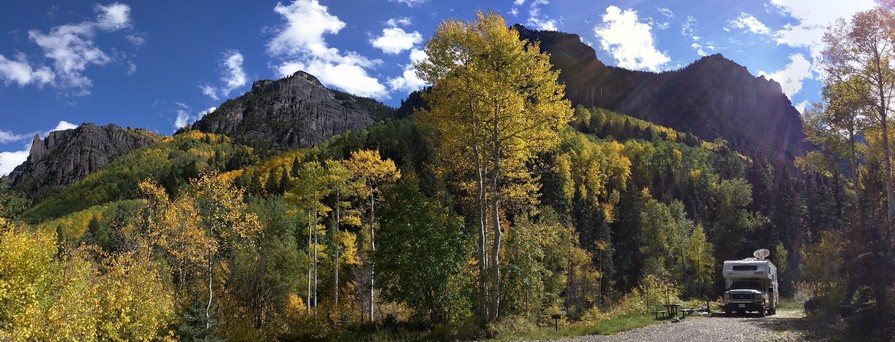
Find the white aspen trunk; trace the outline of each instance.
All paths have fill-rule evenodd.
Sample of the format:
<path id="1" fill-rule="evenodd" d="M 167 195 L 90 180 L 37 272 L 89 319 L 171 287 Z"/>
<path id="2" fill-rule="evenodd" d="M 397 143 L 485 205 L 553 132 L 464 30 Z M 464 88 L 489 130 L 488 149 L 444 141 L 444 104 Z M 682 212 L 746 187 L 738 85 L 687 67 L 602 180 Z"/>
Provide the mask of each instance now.
<path id="1" fill-rule="evenodd" d="M 339 252 L 340 248 L 338 239 L 340 230 L 339 226 L 340 222 L 340 193 L 337 189 L 336 193 L 335 226 L 335 231 L 333 237 L 335 253 L 334 272 L 335 285 L 334 286 L 334 303 L 336 307 L 338 307 L 339 293 L 339 271 L 340 265 Z"/>
<path id="2" fill-rule="evenodd" d="M 307 285 L 306 308 L 306 313 L 309 315 L 311 312 L 311 280 L 312 272 L 311 265 L 308 265 Z M 307 254 L 309 263 L 311 259 L 311 213 L 312 212 L 308 211 L 308 220 L 309 224 L 308 233 L 308 245 Z"/>
<path id="3" fill-rule="evenodd" d="M 318 310 L 317 306 L 318 304 L 318 253 L 317 249 L 318 243 L 318 233 L 316 228 L 317 217 L 317 213 L 315 209 L 314 216 L 314 227 L 313 231 L 314 239 L 314 260 L 313 258 L 314 263 L 313 267 L 314 277 L 314 286 L 313 290 L 314 294 L 314 315 L 317 316 Z"/>
<path id="4" fill-rule="evenodd" d="M 370 197 L 371 208 L 370 215 L 370 239 L 371 243 L 370 268 L 370 292 L 369 313 L 371 322 L 375 321 L 374 317 L 375 287 L 375 263 L 373 260 L 373 255 L 375 252 L 375 233 L 374 229 L 375 215 L 375 196 L 373 187 L 371 183 L 370 188 L 371 192 Z"/>
<path id="5" fill-rule="evenodd" d="M 206 331 L 210 330 L 210 309 L 212 304 L 213 296 L 213 255 L 209 249 L 209 255 L 208 270 L 209 274 L 208 279 L 208 290 L 209 292 L 208 301 L 205 314 L 206 318 Z"/>

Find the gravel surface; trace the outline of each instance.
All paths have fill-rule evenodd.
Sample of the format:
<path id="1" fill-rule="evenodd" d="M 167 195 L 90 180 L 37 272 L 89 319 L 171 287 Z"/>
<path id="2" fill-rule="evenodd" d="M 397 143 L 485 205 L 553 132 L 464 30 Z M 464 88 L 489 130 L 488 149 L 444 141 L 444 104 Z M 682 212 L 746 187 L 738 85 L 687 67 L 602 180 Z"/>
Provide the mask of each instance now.
<path id="1" fill-rule="evenodd" d="M 616 342 L 627 341 L 757 341 L 823 341 L 825 337 L 812 334 L 818 330 L 813 328 L 807 320 L 802 319 L 803 315 L 801 310 L 795 310 L 787 311 L 781 310 L 775 315 L 763 318 L 753 315 L 725 317 L 726 316 L 702 317 L 692 316 L 673 324 L 669 321 L 609 336 L 584 336 L 566 341 L 612 341 Z"/>

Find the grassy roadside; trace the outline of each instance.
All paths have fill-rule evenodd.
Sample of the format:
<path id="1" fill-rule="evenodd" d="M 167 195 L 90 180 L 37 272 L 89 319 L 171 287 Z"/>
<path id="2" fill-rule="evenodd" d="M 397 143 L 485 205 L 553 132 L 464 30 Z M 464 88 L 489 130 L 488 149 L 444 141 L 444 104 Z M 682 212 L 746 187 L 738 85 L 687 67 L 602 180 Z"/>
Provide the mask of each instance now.
<path id="1" fill-rule="evenodd" d="M 663 322 L 663 320 L 656 320 L 653 315 L 632 315 L 626 316 L 609 318 L 590 324 L 576 324 L 568 326 L 562 326 L 556 331 L 553 326 L 540 328 L 541 329 L 515 334 L 502 334 L 495 339 L 499 341 L 524 340 L 540 340 L 555 339 L 591 335 L 609 335 L 642 327 Z"/>

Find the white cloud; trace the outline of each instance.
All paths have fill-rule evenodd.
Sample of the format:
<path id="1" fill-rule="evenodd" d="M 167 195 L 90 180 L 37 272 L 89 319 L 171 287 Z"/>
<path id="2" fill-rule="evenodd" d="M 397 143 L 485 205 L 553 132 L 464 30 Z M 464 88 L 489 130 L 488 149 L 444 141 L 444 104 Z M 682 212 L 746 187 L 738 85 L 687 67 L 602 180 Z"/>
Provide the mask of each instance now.
<path id="1" fill-rule="evenodd" d="M 0 152 L 0 177 L 5 176 L 12 172 L 14 168 L 26 161 L 30 153 L 31 141 L 28 141 L 23 150 L 17 151 L 6 151 Z M 28 139 L 32 139 L 35 133 L 21 134 L 15 134 L 6 131 L 0 130 L 0 143 L 12 142 L 17 141 L 22 141 Z M 77 126 L 65 121 L 60 121 L 55 128 L 45 132 L 41 135 L 45 137 L 49 134 L 49 132 L 76 128 Z"/>
<path id="2" fill-rule="evenodd" d="M 770 29 L 755 17 L 750 14 L 741 11 L 740 16 L 735 19 L 728 21 L 727 26 L 725 26 L 725 30 L 736 28 L 751 32 L 756 34 L 767 35 L 771 33 Z"/>
<path id="3" fill-rule="evenodd" d="M 390 78 L 388 82 L 392 91 L 402 91 L 409 92 L 421 89 L 427 85 L 426 82 L 419 78 L 416 73 L 415 65 L 416 65 L 424 60 L 428 57 L 424 51 L 419 49 L 413 49 L 409 55 L 411 63 L 405 65 L 401 76 L 394 78 Z"/>
<path id="4" fill-rule="evenodd" d="M 429 0 L 389 0 L 389 2 L 394 2 L 404 4 L 408 6 L 409 7 L 414 7 L 422 4 L 428 1 Z"/>
<path id="5" fill-rule="evenodd" d="M 811 78 L 812 74 L 811 68 L 811 64 L 801 53 L 789 55 L 790 62 L 784 69 L 771 73 L 760 71 L 759 74 L 780 83 L 783 91 L 790 99 L 801 90 L 803 81 L 807 78 Z"/>
<path id="6" fill-rule="evenodd" d="M 387 96 L 387 91 L 384 85 L 381 84 L 378 79 L 369 76 L 364 68 L 366 64 L 371 62 L 348 62 L 335 64 L 319 60 L 312 60 L 307 63 L 295 61 L 282 64 L 278 69 L 279 73 L 284 76 L 294 74 L 296 71 L 303 70 L 317 77 L 322 83 L 342 89 L 350 93 L 360 96 L 378 98 L 382 98 Z"/>
<path id="7" fill-rule="evenodd" d="M 219 100 L 219 98 L 217 94 L 217 89 L 213 86 L 209 84 L 200 84 L 200 89 L 204 95 L 208 96 L 214 100 Z"/>
<path id="8" fill-rule="evenodd" d="M 401 27 L 394 27 L 384 28 L 381 36 L 371 39 L 370 42 L 373 46 L 388 54 L 398 54 L 404 51 L 412 48 L 417 44 L 422 43 L 422 36 L 418 31 L 408 32 L 404 31 Z"/>
<path id="9" fill-rule="evenodd" d="M 663 15 L 666 17 L 671 18 L 675 17 L 674 16 L 674 14 L 672 10 L 668 8 L 657 8 L 657 12 L 658 11 Z"/>
<path id="10" fill-rule="evenodd" d="M 15 60 L 9 60 L 0 54 L 0 78 L 7 86 L 11 83 L 16 83 L 20 86 L 24 86 L 33 84 L 39 87 L 52 83 L 55 77 L 52 71 L 46 67 L 33 67 L 25 60 L 25 56 L 20 54 Z"/>
<path id="11" fill-rule="evenodd" d="M 409 26 L 412 22 L 410 18 L 408 17 L 403 17 L 399 18 L 391 18 L 386 21 L 386 25 L 390 27 L 405 26 Z"/>
<path id="12" fill-rule="evenodd" d="M 78 125 L 73 124 L 63 120 L 58 123 L 56 127 L 48 131 L 44 136 L 48 136 L 49 132 L 66 130 L 78 128 Z"/>
<path id="13" fill-rule="evenodd" d="M 700 44 L 694 42 L 694 43 L 691 44 L 691 47 L 696 51 L 699 56 L 707 56 L 707 55 L 703 48 Z"/>
<path id="14" fill-rule="evenodd" d="M 657 50 L 654 45 L 654 38 L 651 33 L 651 26 L 639 21 L 636 11 L 630 10 L 621 11 L 617 6 L 609 6 L 602 18 L 603 25 L 594 26 L 595 35 L 600 41 L 602 49 L 610 53 L 617 62 L 619 67 L 631 69 L 645 69 L 655 71 L 660 70 L 662 66 L 669 62 L 670 58 L 665 54 Z"/>
<path id="15" fill-rule="evenodd" d="M 385 86 L 367 73 L 367 69 L 378 65 L 382 61 L 369 59 L 353 52 L 341 53 L 338 49 L 328 47 L 324 39 L 324 34 L 336 34 L 347 25 L 337 17 L 329 14 L 327 7 L 321 5 L 315 0 L 297 0 L 287 6 L 278 3 L 274 10 L 284 18 L 285 24 L 267 45 L 268 55 L 281 59 L 274 69 L 282 76 L 288 76 L 299 70 L 303 70 L 314 75 L 323 83 L 357 95 L 379 98 L 386 98 L 388 94 Z"/>
<path id="16" fill-rule="evenodd" d="M 30 151 L 30 144 L 25 147 L 25 149 L 20 151 L 4 152 L 0 152 L 0 177 L 5 176 L 12 172 L 16 167 L 26 161 Z"/>
<path id="17" fill-rule="evenodd" d="M 806 107 L 807 107 L 808 103 L 808 101 L 807 100 L 795 104 L 793 105 L 799 112 L 800 113 L 804 115 Z"/>
<path id="18" fill-rule="evenodd" d="M 99 13 L 95 21 L 87 21 L 75 24 L 69 24 L 53 27 L 47 34 L 36 30 L 28 30 L 29 39 L 42 48 L 45 57 L 53 61 L 53 68 L 54 78 L 57 86 L 65 88 L 69 87 L 81 89 L 79 94 L 85 95 L 90 93 L 87 89 L 92 85 L 92 81 L 81 73 L 90 65 L 104 65 L 111 61 L 111 57 L 95 45 L 94 38 L 98 31 L 110 32 L 120 30 L 131 26 L 130 7 L 124 4 L 116 3 L 107 6 L 97 5 L 94 9 Z M 48 69 L 44 67 L 35 68 L 45 73 Z M 41 79 L 46 80 L 49 76 L 43 75 Z"/>
<path id="19" fill-rule="evenodd" d="M 535 0 L 531 2 L 529 9 L 529 17 L 527 20 L 526 25 L 531 28 L 538 30 L 554 31 L 558 31 L 557 21 L 546 16 L 541 13 L 541 6 L 549 4 L 548 0 Z"/>
<path id="20" fill-rule="evenodd" d="M 143 45 L 145 42 L 145 38 L 139 35 L 135 34 L 132 34 L 125 36 L 125 39 L 133 45 L 138 47 Z"/>
<path id="21" fill-rule="evenodd" d="M 118 3 L 114 3 L 107 6 L 96 5 L 96 11 L 100 13 L 97 23 L 97 26 L 102 29 L 108 31 L 113 31 L 129 27 L 131 26 L 130 12 L 131 8 L 127 5 Z"/>
<path id="22" fill-rule="evenodd" d="M 525 0 L 514 0 L 514 6 L 520 6 L 524 4 L 525 2 Z"/>
<path id="23" fill-rule="evenodd" d="M 210 107 L 200 112 L 195 114 L 191 113 L 191 109 L 188 105 L 179 102 L 175 102 L 177 115 L 175 121 L 175 128 L 178 129 L 191 124 L 200 119 L 206 115 L 216 110 L 216 107 Z"/>
<path id="24" fill-rule="evenodd" d="M 682 25 L 681 29 L 681 33 L 683 36 L 692 37 L 694 36 L 696 28 L 698 22 L 696 18 L 692 16 L 687 16 L 686 19 Z"/>
<path id="25" fill-rule="evenodd" d="M 219 100 L 219 97 L 226 97 L 234 90 L 244 87 L 247 83 L 247 77 L 243 69 L 244 56 L 237 50 L 228 50 L 223 53 L 224 57 L 219 64 L 222 71 L 222 75 L 220 79 L 223 85 L 217 88 L 208 84 L 200 85 L 201 92 L 215 100 Z"/>
<path id="26" fill-rule="evenodd" d="M 821 58 L 821 53 L 823 49 L 822 38 L 827 26 L 831 24 L 838 18 L 850 19 L 855 13 L 873 8 L 877 3 L 873 0 L 851 0 L 847 1 L 833 0 L 771 0 L 771 4 L 782 14 L 789 16 L 797 20 L 798 24 L 787 24 L 780 30 L 774 32 L 773 36 L 778 44 L 801 48 L 807 48 L 810 52 L 815 71 L 819 71 L 817 67 Z"/>
<path id="27" fill-rule="evenodd" d="M 34 135 L 24 134 L 15 134 L 11 132 L 2 130 L 0 130 L 0 144 L 18 141 L 19 141 L 30 137 Z"/>

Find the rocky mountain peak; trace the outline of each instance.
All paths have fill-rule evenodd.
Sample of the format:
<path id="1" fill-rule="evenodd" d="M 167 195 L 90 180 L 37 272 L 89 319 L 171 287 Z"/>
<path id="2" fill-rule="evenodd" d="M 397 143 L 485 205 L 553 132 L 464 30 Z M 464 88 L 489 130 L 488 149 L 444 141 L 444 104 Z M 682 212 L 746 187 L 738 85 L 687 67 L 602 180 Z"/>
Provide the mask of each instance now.
<path id="1" fill-rule="evenodd" d="M 196 122 L 191 128 L 202 131 L 227 135 L 239 143 L 268 150 L 281 150 L 308 147 L 321 143 L 328 137 L 350 130 L 355 131 L 365 128 L 383 115 L 387 115 L 395 110 L 370 99 L 362 98 L 325 88 L 316 77 L 303 71 L 299 71 L 290 76 L 279 80 L 265 80 L 254 82 L 251 91 L 235 99 L 226 102 L 213 112 Z"/>
<path id="2" fill-rule="evenodd" d="M 100 126 L 90 123 L 81 125 L 74 129 L 50 132 L 46 139 L 41 139 L 39 135 L 35 135 L 27 160 L 13 170 L 8 177 L 13 188 L 21 190 L 31 197 L 37 199 L 43 198 L 57 189 L 73 183 L 104 166 L 113 160 L 128 153 L 133 150 L 153 144 L 161 140 L 161 135 L 141 129 L 122 128 L 114 125 Z"/>
<path id="3" fill-rule="evenodd" d="M 47 153 L 47 149 L 44 143 L 39 134 L 35 134 L 34 139 L 33 137 L 32 143 L 29 154 L 29 160 L 34 160 L 36 161 L 42 159 Z"/>

